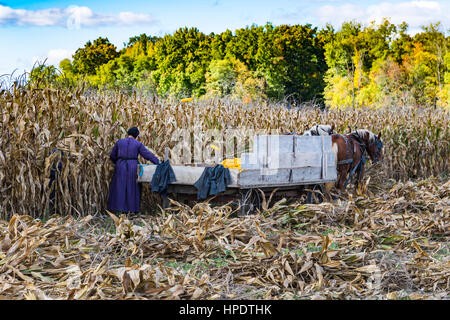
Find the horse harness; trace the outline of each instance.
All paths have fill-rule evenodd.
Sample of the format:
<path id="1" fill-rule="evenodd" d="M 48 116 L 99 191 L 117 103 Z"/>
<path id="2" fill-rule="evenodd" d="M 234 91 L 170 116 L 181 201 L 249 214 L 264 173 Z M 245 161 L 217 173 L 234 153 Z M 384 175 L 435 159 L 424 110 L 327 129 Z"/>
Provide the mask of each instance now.
<path id="1" fill-rule="evenodd" d="M 319 125 L 316 125 L 315 130 L 314 132 L 314 129 L 311 130 L 311 134 L 314 136 L 319 136 L 320 134 L 318 129 L 319 127 Z"/>
<path id="2" fill-rule="evenodd" d="M 346 160 L 342 160 L 337 162 L 337 165 L 349 164 L 353 162 L 353 160 L 350 153 L 349 148 L 346 147 L 347 158 Z M 344 135 L 342 134 L 338 134 L 344 139 L 346 146 L 350 145 L 351 147 L 351 144 L 348 138 Z"/>
<path id="3" fill-rule="evenodd" d="M 360 136 L 356 133 L 351 133 L 351 135 L 356 141 L 360 148 L 362 153 L 361 158 L 355 166 L 354 166 L 347 179 L 344 183 L 344 187 L 348 184 L 355 172 L 359 169 L 359 172 L 361 172 L 363 166 L 366 160 L 366 159 L 365 155 L 367 146 L 362 141 Z M 352 157 L 348 148 L 346 148 L 347 154 L 347 159 L 343 160 L 337 162 L 337 166 L 338 165 L 350 164 L 354 162 Z M 340 135 L 344 138 L 346 145 L 346 146 L 351 145 L 353 145 L 354 151 L 355 153 L 356 151 L 356 143 L 355 145 L 351 138 L 350 140 L 346 135 Z"/>
<path id="4" fill-rule="evenodd" d="M 329 135 L 333 134 L 333 129 L 331 129 L 331 132 L 328 128 L 327 130 L 323 129 L 322 128 L 320 125 L 316 125 L 316 126 L 310 129 L 311 135 L 315 136 L 319 136 L 321 135 L 319 131 L 319 127 L 321 127 L 321 130 Z"/>

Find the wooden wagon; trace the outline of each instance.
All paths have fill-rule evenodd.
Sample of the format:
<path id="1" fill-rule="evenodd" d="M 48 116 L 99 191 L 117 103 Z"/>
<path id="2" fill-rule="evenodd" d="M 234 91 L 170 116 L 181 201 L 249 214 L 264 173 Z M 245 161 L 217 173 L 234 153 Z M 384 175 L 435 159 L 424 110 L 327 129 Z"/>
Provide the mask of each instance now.
<path id="1" fill-rule="evenodd" d="M 299 197 L 303 194 L 307 195 L 306 202 L 314 202 L 316 191 L 321 191 L 325 183 L 335 182 L 337 178 L 336 165 L 336 154 L 332 151 L 331 136 L 272 135 L 258 135 L 253 138 L 253 153 L 241 153 L 241 169 L 230 169 L 231 181 L 226 191 L 214 197 L 214 201 L 218 202 L 235 200 L 241 209 L 241 214 L 247 214 L 252 212 L 261 205 L 262 193 L 268 196 L 276 189 L 276 197 Z M 206 166 L 214 166 L 216 163 L 200 163 L 196 164 L 172 165 L 177 180 L 168 186 L 168 196 L 179 202 L 195 201 L 197 197 L 197 190 L 193 185 L 201 176 Z M 156 165 L 143 165 L 139 167 L 138 182 L 150 182 L 156 169 Z"/>

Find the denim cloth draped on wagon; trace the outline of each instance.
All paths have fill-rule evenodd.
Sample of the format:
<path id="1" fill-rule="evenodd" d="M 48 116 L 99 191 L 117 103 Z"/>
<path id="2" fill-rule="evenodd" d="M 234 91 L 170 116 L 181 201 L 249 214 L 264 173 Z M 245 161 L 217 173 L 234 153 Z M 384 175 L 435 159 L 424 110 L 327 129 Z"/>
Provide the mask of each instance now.
<path id="1" fill-rule="evenodd" d="M 137 183 L 137 175 L 138 155 L 141 155 L 145 159 L 150 161 L 155 164 L 159 164 L 159 160 L 140 142 L 130 137 L 129 137 L 118 140 L 115 144 L 110 155 L 110 159 L 115 165 L 114 175 L 110 186 L 110 190 L 108 202 L 108 210 L 112 211 L 131 212 L 140 212 L 140 199 L 141 185 Z"/>
<path id="2" fill-rule="evenodd" d="M 214 167 L 205 167 L 204 171 L 198 180 L 194 184 L 194 186 L 197 190 L 197 200 L 203 200 L 212 195 L 215 195 L 222 192 L 226 190 L 227 185 L 231 183 L 231 178 L 229 169 L 224 167 L 223 165 L 217 165 Z"/>
<path id="3" fill-rule="evenodd" d="M 168 185 L 176 180 L 174 172 L 168 160 L 159 163 L 157 167 L 151 181 L 151 190 L 160 194 L 166 196 Z"/>

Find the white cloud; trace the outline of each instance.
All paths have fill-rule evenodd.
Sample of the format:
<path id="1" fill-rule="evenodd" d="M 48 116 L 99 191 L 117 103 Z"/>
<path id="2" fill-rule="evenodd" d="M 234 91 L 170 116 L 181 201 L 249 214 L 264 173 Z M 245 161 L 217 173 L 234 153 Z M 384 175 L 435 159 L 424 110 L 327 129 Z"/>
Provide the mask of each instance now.
<path id="1" fill-rule="evenodd" d="M 53 8 L 51 9 L 39 10 L 33 11 L 21 9 L 13 9 L 6 6 L 0 5 L 0 25 L 5 24 L 27 25 L 44 26 L 53 25 L 61 23 L 62 13 L 62 9 Z"/>
<path id="2" fill-rule="evenodd" d="M 130 12 L 120 12 L 118 16 L 120 23 L 124 24 L 125 25 L 129 25 L 139 23 L 151 22 L 151 21 L 147 15 L 143 14 L 137 14 Z"/>
<path id="3" fill-rule="evenodd" d="M 366 13 L 365 9 L 357 5 L 346 4 L 339 6 L 335 6 L 329 5 L 323 6 L 317 9 L 316 13 L 321 23 L 325 23 L 329 22 L 334 25 L 341 25 L 343 21 L 356 20 L 362 21 L 361 20 L 365 19 Z"/>
<path id="4" fill-rule="evenodd" d="M 74 51 L 71 51 L 63 49 L 53 49 L 48 52 L 47 57 L 48 58 L 47 63 L 52 65 L 59 66 L 59 63 L 66 58 L 71 59 L 73 54 L 74 54 Z"/>
<path id="5" fill-rule="evenodd" d="M 61 61 L 67 58 L 70 59 L 74 53 L 74 51 L 72 51 L 64 49 L 53 49 L 48 51 L 48 53 L 44 56 L 35 56 L 31 59 L 31 63 L 33 66 L 36 62 L 36 64 L 40 64 L 44 62 L 45 60 L 45 65 L 53 65 L 58 68 Z"/>
<path id="6" fill-rule="evenodd" d="M 388 18 L 391 23 L 399 24 L 406 20 L 411 30 L 418 30 L 420 26 L 429 24 L 431 22 L 435 22 L 440 21 L 444 27 L 450 26 L 450 21 L 448 13 L 450 9 L 449 3 L 443 3 L 436 1 L 422 1 L 411 1 L 394 3 L 388 2 L 384 2 L 369 6 L 365 8 L 359 5 L 348 4 L 338 5 L 328 5 L 319 7 L 314 13 L 322 24 L 329 22 L 337 28 L 345 21 L 354 20 L 365 23 L 368 23 L 372 21 L 381 22 L 383 18 Z"/>
<path id="7" fill-rule="evenodd" d="M 96 26 L 115 25 L 122 26 L 126 25 L 147 24 L 151 24 L 157 21 L 147 14 L 138 14 L 130 12 L 121 12 L 117 14 L 100 14 L 93 12 L 90 8 L 83 6 L 70 6 L 67 8 L 54 8 L 39 10 L 14 9 L 8 6 L 0 5 L 0 25 L 37 26 L 66 26 L 70 28 L 92 27 Z"/>

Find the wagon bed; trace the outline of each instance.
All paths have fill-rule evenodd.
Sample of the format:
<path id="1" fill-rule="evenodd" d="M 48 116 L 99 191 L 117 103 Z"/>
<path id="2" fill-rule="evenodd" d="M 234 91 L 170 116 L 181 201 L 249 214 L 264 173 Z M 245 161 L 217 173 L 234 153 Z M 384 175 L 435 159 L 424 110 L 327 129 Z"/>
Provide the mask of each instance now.
<path id="1" fill-rule="evenodd" d="M 258 192 L 252 192 L 257 189 L 270 194 L 275 188 L 280 195 L 287 195 L 298 196 L 307 189 L 317 189 L 325 183 L 335 182 L 337 177 L 336 166 L 336 154 L 332 151 L 331 136 L 268 135 L 254 136 L 253 153 L 241 153 L 241 169 L 229 169 L 231 181 L 226 190 L 216 200 L 229 200 L 238 197 L 241 205 L 245 205 L 257 201 Z M 215 163 L 206 164 L 202 163 L 193 165 L 172 165 L 177 180 L 169 185 L 168 191 L 176 200 L 183 199 L 195 200 L 197 190 L 193 185 L 201 176 L 206 166 L 214 166 Z M 138 171 L 138 182 L 150 182 L 156 169 L 156 165 L 140 165 Z"/>

